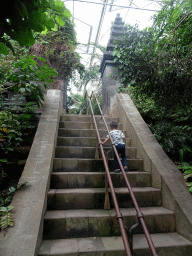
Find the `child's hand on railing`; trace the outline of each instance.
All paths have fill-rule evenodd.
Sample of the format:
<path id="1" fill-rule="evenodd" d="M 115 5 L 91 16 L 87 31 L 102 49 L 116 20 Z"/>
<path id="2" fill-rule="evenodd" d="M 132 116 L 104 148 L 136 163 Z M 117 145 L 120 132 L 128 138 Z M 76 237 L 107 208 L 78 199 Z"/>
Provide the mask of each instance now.
<path id="1" fill-rule="evenodd" d="M 101 143 L 103 146 L 109 139 L 110 138 L 107 138 L 102 142 Z"/>

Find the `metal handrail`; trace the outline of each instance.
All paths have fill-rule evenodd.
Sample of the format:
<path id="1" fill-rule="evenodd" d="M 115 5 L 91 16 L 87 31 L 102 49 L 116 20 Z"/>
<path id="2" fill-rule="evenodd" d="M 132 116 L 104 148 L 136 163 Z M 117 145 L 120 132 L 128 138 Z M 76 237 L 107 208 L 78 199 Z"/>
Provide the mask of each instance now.
<path id="1" fill-rule="evenodd" d="M 123 217 L 120 211 L 120 210 L 117 199 L 114 189 L 113 184 L 110 173 L 108 165 L 106 160 L 104 151 L 103 146 L 101 142 L 100 136 L 97 125 L 93 110 L 92 104 L 91 101 L 91 97 L 89 97 L 89 101 L 92 115 L 94 122 L 97 135 L 101 152 L 103 160 L 106 173 L 108 180 L 109 185 L 111 192 L 112 197 L 113 199 L 114 205 L 116 212 L 116 217 L 119 223 L 120 229 L 121 232 L 124 245 L 126 254 L 128 256 L 132 256 L 131 250 L 129 244 L 127 234 L 124 225 L 123 221 Z"/>
<path id="2" fill-rule="evenodd" d="M 158 256 L 154 245 L 147 227 L 145 222 L 143 214 L 140 209 L 138 203 L 136 199 L 125 171 L 122 164 L 118 153 L 109 131 L 109 130 L 99 103 L 97 98 L 92 91 L 91 97 L 90 95 L 89 100 L 91 111 L 95 125 L 97 135 L 101 152 L 103 158 L 105 169 L 107 174 L 108 182 L 110 187 L 113 200 L 117 200 L 112 181 L 108 166 L 107 164 L 106 166 L 106 161 L 105 157 L 102 143 L 100 137 L 93 110 L 91 100 L 92 96 L 94 95 L 102 117 L 106 128 L 110 139 L 112 144 L 113 149 L 119 163 L 120 168 L 122 172 L 124 179 L 130 195 L 132 199 L 132 201 L 136 211 L 138 220 L 142 227 L 151 252 L 153 256 Z M 115 210 L 117 206 L 117 208 L 116 212 L 118 221 L 123 218 L 119 208 L 118 203 L 117 201 L 114 201 Z M 124 242 L 124 246 L 127 246 L 128 242 L 127 241 L 126 242 L 127 236 L 123 237 L 123 234 L 122 237 Z M 131 247 L 131 250 L 129 245 L 128 255 L 131 255 L 129 250 L 133 251 Z M 121 228 L 122 222 L 120 225 L 120 230 Z M 125 229 L 123 225 L 123 230 Z"/>

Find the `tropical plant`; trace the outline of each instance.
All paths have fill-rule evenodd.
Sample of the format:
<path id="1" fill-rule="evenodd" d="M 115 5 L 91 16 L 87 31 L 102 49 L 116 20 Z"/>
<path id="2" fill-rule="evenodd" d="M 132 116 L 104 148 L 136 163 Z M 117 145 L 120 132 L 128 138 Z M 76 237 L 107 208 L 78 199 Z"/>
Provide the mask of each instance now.
<path id="1" fill-rule="evenodd" d="M 44 33 L 51 29 L 56 31 L 58 29 L 58 25 L 61 26 L 66 25 L 63 19 L 68 18 L 72 17 L 69 11 L 61 0 L 42 0 L 44 1 L 36 0 L 31 1 L 25 0 L 15 0 L 11 5 L 9 1 L 4 3 L 0 13 L 0 54 L 8 54 L 8 48 L 10 48 L 14 53 L 14 49 L 10 40 L 10 39 L 15 40 L 19 42 L 20 46 L 32 46 L 35 42 L 35 32 L 40 32 L 44 31 Z"/>
<path id="2" fill-rule="evenodd" d="M 70 114 L 85 114 L 87 113 L 88 103 L 87 99 L 84 95 L 76 94 L 70 94 L 72 95 L 68 96 L 67 111 Z"/>
<path id="3" fill-rule="evenodd" d="M 135 104 L 139 111 L 158 141 L 161 145 L 166 153 L 175 161 L 180 158 L 179 151 L 185 150 L 186 158 L 189 162 L 191 155 L 190 151 L 186 151 L 186 148 L 190 149 L 192 145 L 192 130 L 191 123 L 192 121 L 191 108 L 186 109 L 178 108 L 177 110 L 173 109 L 174 110 L 168 109 L 164 106 L 156 105 L 154 101 L 151 98 L 138 95 L 132 93 L 135 89 L 131 89 L 129 92 Z"/>
<path id="4" fill-rule="evenodd" d="M 137 25 L 133 26 L 127 25 L 127 31 L 121 36 L 121 40 L 117 41 L 114 51 L 114 61 L 118 63 L 118 67 L 122 82 L 125 87 L 129 84 L 135 87 L 135 92 L 141 96 L 143 95 L 152 98 L 156 104 L 163 105 L 171 109 L 181 107 L 186 108 L 192 104 L 191 89 L 192 78 L 191 67 L 192 62 L 191 57 L 192 48 L 190 39 L 192 35 L 191 29 L 192 23 L 192 17 L 191 4 L 189 0 L 184 1 L 174 0 L 168 0 L 161 4 L 163 5 L 162 9 L 154 18 L 154 23 L 153 27 L 142 30 L 139 30 Z"/>
<path id="5" fill-rule="evenodd" d="M 0 185 L 1 185 L 5 177 L 7 176 L 3 169 L 2 163 L 5 163 L 6 161 L 6 159 L 0 159 Z M 0 148 L 2 143 L 0 139 Z"/>
<path id="6" fill-rule="evenodd" d="M 179 150 L 180 157 L 180 161 L 181 163 L 186 162 L 184 161 L 187 153 L 192 153 L 192 151 L 189 147 L 185 146 L 185 147 Z"/>
<path id="7" fill-rule="evenodd" d="M 0 112 L 0 131 L 1 149 L 0 147 L 1 157 L 4 159 L 6 159 L 10 152 L 13 151 L 13 147 L 20 144 L 22 140 L 21 138 L 20 125 L 19 121 L 17 120 L 16 115 L 13 114 L 9 111 L 4 111 Z"/>
<path id="8" fill-rule="evenodd" d="M 152 29 L 139 30 L 137 23 L 135 26 L 128 25 L 126 26 L 124 34 L 121 35 L 120 39 L 115 44 L 114 50 L 113 52 L 114 60 L 118 65 L 118 69 L 120 74 L 121 80 L 124 85 L 132 83 L 132 86 L 136 84 L 141 84 L 145 83 L 154 72 L 153 62 L 154 56 L 154 50 L 153 52 L 154 46 L 153 33 Z"/>
<path id="9" fill-rule="evenodd" d="M 14 90 L 14 92 L 18 92 L 25 96 L 28 96 L 36 102 L 38 106 L 42 105 L 41 101 L 44 100 L 44 96 L 43 91 L 44 89 L 48 88 L 48 84 L 54 80 L 52 78 L 57 76 L 57 72 L 46 64 L 46 60 L 40 57 L 39 57 L 31 55 L 29 56 L 24 56 L 17 60 L 18 61 L 13 61 L 13 63 L 11 63 L 11 69 L 5 76 L 3 80 L 4 83 L 8 82 L 11 83 L 9 88 L 10 90 Z"/>
<path id="10" fill-rule="evenodd" d="M 13 226 L 14 222 L 12 216 L 14 215 L 11 212 L 14 207 L 10 204 L 14 195 L 17 190 L 27 184 L 29 182 L 22 182 L 24 183 L 20 183 L 15 186 L 9 188 L 9 189 L 2 191 L 0 191 L 0 229 L 6 232 L 8 227 L 11 226 Z"/>
<path id="11" fill-rule="evenodd" d="M 178 166 L 178 170 L 179 169 L 183 172 L 184 178 L 186 182 L 186 186 L 189 188 L 189 192 L 192 193 L 192 167 L 189 163 L 185 162 L 182 162 L 180 166 Z"/>
<path id="12" fill-rule="evenodd" d="M 99 70 L 99 66 L 97 65 L 93 65 L 95 66 L 90 66 L 90 67 L 85 69 L 81 69 L 81 70 L 80 74 L 74 74 L 72 78 L 73 85 L 80 91 L 85 92 L 88 88 L 88 86 L 90 86 L 92 90 L 99 90 L 100 86 L 101 86 L 101 82 Z"/>
<path id="13" fill-rule="evenodd" d="M 67 109 L 67 113 L 72 114 L 91 114 L 91 111 L 89 107 L 89 104 L 86 92 L 84 95 L 77 94 L 73 94 L 71 93 L 69 97 L 68 95 Z M 93 110 L 95 115 L 100 115 L 100 112 L 97 104 L 96 101 L 94 101 L 92 102 L 93 106 Z M 101 107 L 102 96 L 101 98 L 101 93 L 100 92 L 97 96 Z"/>
<path id="14" fill-rule="evenodd" d="M 2 230 L 6 230 L 9 226 L 13 226 L 13 220 L 11 211 L 14 207 L 10 205 L 7 206 L 1 207 L 0 208 L 0 227 Z"/>
<path id="15" fill-rule="evenodd" d="M 0 107 L 0 153 L 1 157 L 0 162 L 2 166 L 5 166 L 7 161 L 14 162 L 18 162 L 19 151 L 18 153 L 14 152 L 19 149 L 22 145 L 26 147 L 27 145 L 31 145 L 36 130 L 38 119 L 36 112 L 36 104 L 32 103 L 28 103 L 24 104 L 24 98 L 18 95 L 13 98 L 11 102 L 7 102 L 1 94 Z M 2 178 L 4 177 L 5 171 L 1 167 Z M 27 155 L 27 151 L 23 149 L 23 156 Z"/>
<path id="16" fill-rule="evenodd" d="M 84 66 L 80 62 L 80 58 L 79 54 L 75 51 L 76 49 L 76 34 L 74 29 L 74 25 L 69 19 L 64 19 L 65 23 L 65 26 L 59 27 L 57 31 L 50 31 L 46 33 L 46 35 L 39 34 L 37 38 L 36 42 L 30 49 L 30 53 L 34 55 L 43 57 L 48 61 L 49 65 L 57 70 L 58 74 L 58 78 L 64 80 L 68 79 L 72 76 L 72 72 L 77 69 L 78 71 Z"/>
<path id="17" fill-rule="evenodd" d="M 158 56 L 157 60 L 158 64 L 158 73 L 162 83 L 160 83 L 155 87 L 157 92 L 157 86 L 159 91 L 161 91 L 161 97 L 165 99 L 164 102 L 167 100 L 173 105 L 178 106 L 178 104 L 183 106 L 187 106 L 191 104 L 191 89 L 190 85 L 192 81 L 191 66 L 191 54 L 192 50 L 191 45 L 191 41 L 192 31 L 191 33 L 192 20 L 191 1 L 187 0 L 183 1 L 175 0 L 169 0 L 164 2 L 163 6 L 160 12 L 155 16 L 154 21 L 153 30 L 154 28 L 154 35 L 156 42 L 156 51 L 158 52 Z"/>

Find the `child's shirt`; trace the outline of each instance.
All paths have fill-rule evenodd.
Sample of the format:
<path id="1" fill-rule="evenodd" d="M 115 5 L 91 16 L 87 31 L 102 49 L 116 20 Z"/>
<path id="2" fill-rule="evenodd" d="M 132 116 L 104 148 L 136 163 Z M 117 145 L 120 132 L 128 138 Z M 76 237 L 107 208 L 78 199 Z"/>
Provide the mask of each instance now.
<path id="1" fill-rule="evenodd" d="M 110 134 L 114 143 L 116 144 L 114 145 L 122 144 L 126 144 L 123 142 L 123 138 L 125 138 L 125 135 L 119 130 L 113 130 L 109 132 L 111 133 Z M 109 135 L 107 135 L 107 138 L 109 138 Z"/>

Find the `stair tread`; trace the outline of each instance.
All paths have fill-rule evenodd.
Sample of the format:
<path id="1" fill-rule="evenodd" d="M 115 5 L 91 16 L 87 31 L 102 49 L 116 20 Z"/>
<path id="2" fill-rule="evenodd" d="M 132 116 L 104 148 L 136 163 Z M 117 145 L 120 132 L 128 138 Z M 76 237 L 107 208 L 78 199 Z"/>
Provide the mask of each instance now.
<path id="1" fill-rule="evenodd" d="M 53 158 L 55 159 L 68 160 L 75 161 L 73 160 L 88 161 L 93 161 L 94 160 L 99 161 L 103 161 L 103 159 L 101 158 L 98 159 L 94 158 L 77 158 L 73 157 L 75 158 Z M 143 159 L 139 158 L 127 158 L 128 161 L 132 160 L 135 161 L 136 160 L 143 161 Z M 114 158 L 110 158 L 107 160 L 114 161 Z"/>
<path id="2" fill-rule="evenodd" d="M 53 172 L 57 171 L 66 172 L 64 171 L 71 172 L 77 172 L 81 171 L 87 172 L 104 171 L 104 167 L 103 160 L 102 158 L 98 159 L 94 158 L 83 158 L 79 157 L 69 158 L 62 158 L 60 157 L 56 158 L 56 156 L 53 160 Z M 127 160 L 128 168 L 133 171 L 143 171 L 143 160 L 140 158 L 127 158 Z M 114 160 L 113 158 L 109 158 L 109 167 L 111 171 L 114 171 L 115 167 L 114 166 Z"/>
<path id="3" fill-rule="evenodd" d="M 89 148 L 94 149 L 97 147 L 95 146 L 91 146 L 93 147 L 87 146 L 73 146 L 69 145 L 71 146 L 67 146 L 63 145 L 65 146 L 55 146 L 58 148 L 79 148 L 77 149 L 85 148 Z M 126 146 L 126 148 L 132 149 L 136 149 L 136 147 L 134 147 Z M 112 147 L 110 146 L 104 146 L 104 148 L 108 148 L 112 149 Z"/>
<path id="4" fill-rule="evenodd" d="M 57 193 L 93 193 L 100 192 L 104 193 L 105 192 L 105 188 L 69 188 L 65 189 L 50 189 L 48 193 L 48 194 Z M 161 191 L 161 190 L 156 188 L 150 187 L 133 187 L 132 189 L 134 193 L 141 192 L 153 192 Z M 121 187 L 123 188 L 115 188 L 115 192 L 118 193 L 128 193 L 128 189 L 125 187 Z M 110 189 L 109 190 L 110 192 Z"/>
<path id="5" fill-rule="evenodd" d="M 107 256 L 113 252 L 117 253 L 124 250 L 123 242 L 121 237 L 113 236 L 115 237 L 101 237 L 79 238 L 64 239 L 44 240 L 42 243 L 39 253 L 40 256 L 47 255 L 52 255 L 56 256 L 63 255 L 80 255 L 80 253 L 103 252 L 108 252 Z M 183 249 L 180 247 L 186 246 L 192 248 L 192 243 L 177 233 L 172 233 L 151 234 L 152 239 L 156 248 L 172 248 L 176 247 L 179 251 Z M 133 240 L 133 249 L 136 250 L 147 249 L 148 247 L 146 240 L 144 235 L 134 235 Z M 182 255 L 181 253 L 176 255 Z M 165 255 L 170 255 L 169 253 Z M 149 254 L 144 254 L 147 255 Z M 159 254 L 162 255 L 164 254 Z"/>
<path id="6" fill-rule="evenodd" d="M 112 216 L 116 215 L 116 213 L 115 209 L 108 210 L 100 209 L 76 209 L 72 210 L 51 210 L 47 211 L 44 218 L 47 219 L 51 219 L 70 218 L 78 218 L 83 217 L 81 218 L 92 217 L 96 217 L 100 218 L 108 216 Z M 144 218 L 145 216 L 154 215 L 160 215 L 165 214 L 172 215 L 175 213 L 174 212 L 165 208 L 161 206 L 158 206 L 154 207 L 140 207 L 141 212 L 144 214 Z M 136 213 L 135 208 L 120 208 L 120 210 L 123 216 L 136 216 Z"/>
<path id="7" fill-rule="evenodd" d="M 101 169 L 100 173 L 97 168 L 96 171 L 84 172 L 82 170 L 78 172 L 79 171 L 69 172 L 71 171 L 61 172 L 63 171 L 52 172 L 51 177 L 51 183 L 50 187 L 51 189 L 74 188 L 92 188 L 105 187 L 105 171 Z M 150 187 L 151 185 L 151 178 L 150 173 L 145 172 L 133 171 L 129 170 L 126 174 L 132 187 Z M 125 182 L 124 178 L 122 174 L 120 175 L 112 171 L 110 173 L 113 183 L 114 187 L 125 187 Z"/>
<path id="8" fill-rule="evenodd" d="M 97 130 L 95 128 L 91 129 L 82 128 L 84 129 L 80 128 L 76 129 L 78 128 L 59 128 L 59 130 L 71 130 L 69 131 L 73 130 L 77 131 L 78 130 L 83 131 L 81 130 L 92 131 L 93 129 L 93 131 Z M 105 129 L 99 129 L 99 131 L 103 131 L 107 132 L 107 130 Z M 121 130 L 122 132 L 126 132 L 126 130 Z M 63 137 L 61 135 L 58 137 Z"/>
<path id="9" fill-rule="evenodd" d="M 61 114 L 61 117 L 91 117 L 91 115 L 79 114 Z M 105 115 L 105 117 L 108 117 L 113 118 L 111 115 Z M 101 117 L 101 115 L 95 115 L 95 117 Z M 117 119 L 116 117 L 115 120 Z"/>
<path id="10" fill-rule="evenodd" d="M 104 172 L 52 172 L 52 175 L 58 175 L 56 174 L 63 175 L 71 175 L 69 174 L 73 175 L 71 174 L 78 175 L 99 175 L 99 174 L 103 175 L 106 173 Z M 143 171 L 131 171 L 129 172 L 130 171 L 126 172 L 127 174 L 132 175 L 138 175 L 145 174 L 150 176 L 150 173 Z M 111 172 L 110 172 L 111 174 L 118 175 L 117 173 Z"/>
<path id="11" fill-rule="evenodd" d="M 58 121 L 61 123 L 65 122 L 68 123 L 77 123 L 77 121 L 71 120 L 66 120 L 62 121 Z M 93 121 L 80 121 L 82 120 L 78 121 L 78 123 L 87 123 L 85 124 L 89 123 L 88 124 L 93 123 Z M 98 123 L 100 123 L 104 124 L 103 120 L 102 120 Z M 108 126 L 110 123 L 111 122 L 107 122 Z M 123 123 L 118 123 L 118 125 L 121 124 Z"/>
<path id="12" fill-rule="evenodd" d="M 57 138 L 61 138 L 72 139 L 95 139 L 95 140 L 98 138 L 94 137 L 82 137 L 84 136 L 78 137 L 73 136 L 75 137 L 72 136 L 64 136 L 66 137 L 61 136 L 57 136 Z M 125 140 L 127 139 L 130 140 L 130 137 L 126 137 Z M 104 140 L 106 138 L 104 137 L 103 137 Z M 87 130 L 89 130 L 88 128 Z M 100 138 L 102 139 L 102 137 Z"/>
<path id="13" fill-rule="evenodd" d="M 191 242 L 182 236 L 175 232 L 171 233 L 153 234 L 151 234 L 153 242 L 156 247 L 170 247 L 170 245 L 179 246 L 189 245 L 192 246 L 192 242 Z M 141 248 L 148 248 L 148 245 L 146 240 L 143 234 L 138 234 L 134 235 L 134 237 L 135 241 L 133 247 L 134 248 L 140 249 Z"/>

